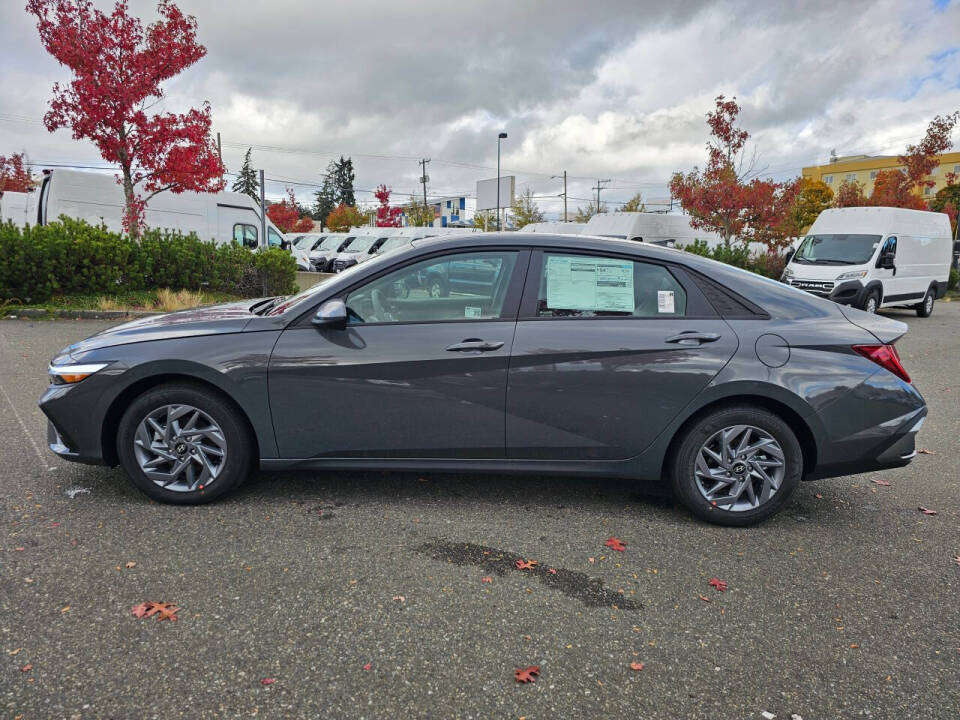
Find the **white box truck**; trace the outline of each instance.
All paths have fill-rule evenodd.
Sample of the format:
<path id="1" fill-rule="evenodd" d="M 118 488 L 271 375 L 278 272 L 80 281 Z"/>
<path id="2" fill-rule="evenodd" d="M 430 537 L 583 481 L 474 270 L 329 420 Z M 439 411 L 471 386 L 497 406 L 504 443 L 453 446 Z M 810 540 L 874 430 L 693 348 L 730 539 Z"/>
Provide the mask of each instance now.
<path id="1" fill-rule="evenodd" d="M 782 281 L 801 290 L 874 313 L 881 307 L 913 307 L 921 318 L 931 315 L 935 300 L 941 298 L 946 292 L 952 258 L 952 239 L 949 219 L 947 214 L 890 207 L 858 207 L 825 210 L 816 219 L 806 236 L 792 255 L 781 277 Z"/>
<path id="2" fill-rule="evenodd" d="M 203 240 L 212 240 L 219 245 L 235 241 L 253 249 L 261 245 L 261 214 L 259 204 L 247 195 L 233 192 L 207 193 L 186 192 L 178 194 L 162 192 L 149 200 L 144 214 L 147 227 L 195 234 Z M 104 224 L 110 231 L 121 232 L 124 209 L 123 190 L 112 174 L 59 169 L 44 170 L 37 201 L 29 219 L 32 224 L 43 225 L 62 216 L 84 220 L 94 225 Z M 268 218 L 266 224 L 267 245 L 280 247 L 284 236 Z"/>

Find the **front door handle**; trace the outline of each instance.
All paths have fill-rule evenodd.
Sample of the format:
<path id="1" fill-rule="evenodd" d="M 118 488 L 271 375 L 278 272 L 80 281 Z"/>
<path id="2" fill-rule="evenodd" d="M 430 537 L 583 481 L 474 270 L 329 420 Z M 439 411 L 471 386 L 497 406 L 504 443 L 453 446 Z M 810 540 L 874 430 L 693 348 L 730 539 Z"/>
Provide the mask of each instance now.
<path id="1" fill-rule="evenodd" d="M 705 343 L 713 342 L 721 338 L 720 334 L 713 333 L 709 333 L 694 331 L 686 331 L 679 334 L 666 338 L 664 342 L 685 345 L 699 345 Z"/>
<path id="2" fill-rule="evenodd" d="M 501 341 L 497 342 L 487 342 L 481 339 L 475 338 L 468 338 L 461 342 L 453 344 L 445 348 L 447 351 L 458 352 L 487 352 L 500 349 L 505 343 Z"/>

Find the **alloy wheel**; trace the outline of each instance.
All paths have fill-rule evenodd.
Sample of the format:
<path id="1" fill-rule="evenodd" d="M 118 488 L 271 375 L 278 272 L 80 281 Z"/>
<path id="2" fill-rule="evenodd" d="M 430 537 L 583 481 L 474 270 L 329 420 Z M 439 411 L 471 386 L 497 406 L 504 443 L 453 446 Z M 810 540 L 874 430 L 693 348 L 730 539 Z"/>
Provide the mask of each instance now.
<path id="1" fill-rule="evenodd" d="M 877 313 L 877 307 L 878 303 L 875 295 L 871 295 L 867 300 L 865 308 L 864 308 L 866 312 L 873 314 Z"/>
<path id="2" fill-rule="evenodd" d="M 734 425 L 722 429 L 710 436 L 702 445 L 697 455 L 695 474 L 697 490 L 715 508 L 736 512 L 754 510 L 770 500 L 778 490 L 784 478 L 786 469 L 783 449 L 770 433 L 751 425 Z"/>
<path id="3" fill-rule="evenodd" d="M 928 315 L 932 313 L 933 306 L 934 302 L 934 298 L 932 294 L 928 293 L 924 301 L 925 311 Z"/>
<path id="4" fill-rule="evenodd" d="M 134 441 L 134 453 L 139 467 L 148 478 L 161 488 L 177 492 L 190 492 L 203 489 L 215 481 L 225 466 L 227 455 L 227 444 L 223 430 L 207 413 L 190 405 L 179 404 L 163 406 L 149 413 L 138 425 Z"/>

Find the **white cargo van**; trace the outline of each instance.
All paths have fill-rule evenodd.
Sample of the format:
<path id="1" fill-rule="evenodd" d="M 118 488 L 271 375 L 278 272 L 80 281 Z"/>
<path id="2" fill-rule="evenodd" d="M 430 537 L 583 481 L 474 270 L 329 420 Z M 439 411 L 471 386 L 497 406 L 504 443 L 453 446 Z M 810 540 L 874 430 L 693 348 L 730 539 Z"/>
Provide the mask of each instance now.
<path id="1" fill-rule="evenodd" d="M 248 247 L 260 247 L 261 218 L 260 205 L 247 195 L 233 192 L 207 193 L 188 192 L 177 194 L 162 192 L 149 200 L 144 214 L 147 227 L 195 234 L 203 240 L 214 240 L 218 245 L 236 241 Z M 121 232 L 125 202 L 122 189 L 112 174 L 61 169 L 45 170 L 31 223 L 41 225 L 55 221 L 61 215 L 86 221 L 94 225 L 105 224 L 108 230 Z M 280 248 L 284 236 L 267 218 L 267 244 Z"/>
<path id="2" fill-rule="evenodd" d="M 590 218 L 580 234 L 630 240 L 672 247 L 677 246 L 691 245 L 697 240 L 705 242 L 713 249 L 723 241 L 717 234 L 708 231 L 698 230 L 691 227 L 689 217 L 685 215 L 647 212 L 611 212 L 597 214 Z"/>
<path id="3" fill-rule="evenodd" d="M 544 222 L 529 223 L 520 228 L 519 232 L 526 233 L 549 233 L 569 235 L 580 235 L 587 224 L 585 223 L 553 221 L 555 222 L 546 221 Z"/>
<path id="4" fill-rule="evenodd" d="M 11 221 L 18 227 L 22 229 L 29 220 L 29 211 L 31 203 L 31 193 L 8 191 L 0 191 L 0 223 L 5 223 Z"/>
<path id="5" fill-rule="evenodd" d="M 952 257 L 952 240 L 949 220 L 947 214 L 888 207 L 858 207 L 826 210 L 820 214 L 791 258 L 781 277 L 782 281 L 807 292 L 871 312 L 883 307 L 914 307 L 920 317 L 930 316 L 935 300 L 945 295 Z"/>

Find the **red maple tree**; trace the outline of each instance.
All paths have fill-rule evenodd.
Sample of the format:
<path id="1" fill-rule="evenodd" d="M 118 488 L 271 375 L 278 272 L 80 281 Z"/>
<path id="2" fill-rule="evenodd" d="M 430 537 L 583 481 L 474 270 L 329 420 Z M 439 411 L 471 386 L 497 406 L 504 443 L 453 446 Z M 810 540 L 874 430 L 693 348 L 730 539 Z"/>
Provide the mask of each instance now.
<path id="1" fill-rule="evenodd" d="M 31 173 L 26 164 L 25 153 L 15 153 L 8 157 L 0 155 L 0 192 L 6 191 L 17 192 L 27 192 L 33 187 L 34 183 Z"/>
<path id="2" fill-rule="evenodd" d="M 287 187 L 288 198 L 278 203 L 271 204 L 267 209 L 267 216 L 283 233 L 296 232 L 311 232 L 314 223 L 309 216 L 300 216 L 293 189 Z"/>
<path id="3" fill-rule="evenodd" d="M 127 0 L 117 0 L 110 15 L 94 8 L 90 0 L 28 0 L 27 11 L 37 17 L 40 39 L 46 50 L 61 64 L 72 70 L 73 78 L 65 88 L 55 83 L 49 110 L 43 118 L 48 131 L 69 127 L 75 139 L 89 139 L 95 144 L 104 159 L 119 166 L 126 207 L 123 226 L 133 235 L 138 237 L 147 201 L 159 192 L 218 192 L 224 188 L 224 170 L 211 136 L 211 110 L 208 103 L 181 114 L 148 112 L 164 96 L 160 84 L 204 58 L 207 49 L 197 42 L 196 18 L 185 16 L 171 0 L 160 0 L 157 9 L 160 19 L 145 28 L 140 19 L 129 14 Z"/>
<path id="4" fill-rule="evenodd" d="M 733 237 L 762 242 L 772 250 L 787 244 L 789 230 L 788 217 L 800 187 L 798 180 L 782 183 L 753 178 L 753 160 L 747 161 L 743 153 L 750 134 L 737 125 L 740 108 L 735 98 L 727 99 L 722 94 L 715 99 L 715 110 L 706 114 L 712 140 L 707 143 L 708 160 L 704 171 L 697 168 L 688 173 L 675 172 L 670 184 L 671 193 L 689 214 L 691 227 L 718 233 L 728 247 Z"/>
<path id="5" fill-rule="evenodd" d="M 389 203 L 391 191 L 386 185 L 382 184 L 377 187 L 374 194 L 379 203 L 377 211 L 376 227 L 401 227 L 401 216 L 403 212 L 400 207 L 391 207 Z"/>

